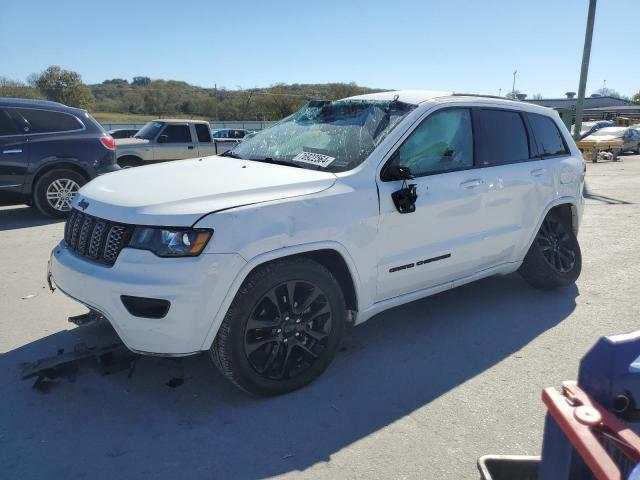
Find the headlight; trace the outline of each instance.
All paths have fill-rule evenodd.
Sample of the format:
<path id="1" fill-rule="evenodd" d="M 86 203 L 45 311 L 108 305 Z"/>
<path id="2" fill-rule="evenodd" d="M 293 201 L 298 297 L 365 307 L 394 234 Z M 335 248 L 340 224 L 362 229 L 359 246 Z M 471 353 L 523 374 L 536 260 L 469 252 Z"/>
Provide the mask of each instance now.
<path id="1" fill-rule="evenodd" d="M 161 257 L 183 257 L 198 256 L 204 249 L 213 233 L 213 230 L 205 229 L 178 229 L 147 227 L 143 227 L 137 226 L 134 231 L 128 246 L 134 248 L 148 250 Z"/>

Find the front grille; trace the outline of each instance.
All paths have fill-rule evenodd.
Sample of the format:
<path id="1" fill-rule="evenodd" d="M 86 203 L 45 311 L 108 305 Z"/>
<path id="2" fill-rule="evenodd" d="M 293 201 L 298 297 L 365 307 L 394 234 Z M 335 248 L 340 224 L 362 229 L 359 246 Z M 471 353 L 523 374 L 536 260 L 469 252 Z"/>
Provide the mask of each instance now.
<path id="1" fill-rule="evenodd" d="M 120 252 L 130 239 L 134 226 L 115 223 L 85 214 L 75 209 L 71 213 L 65 225 L 64 239 L 70 249 L 80 255 L 98 262 L 109 265 L 114 264 Z"/>

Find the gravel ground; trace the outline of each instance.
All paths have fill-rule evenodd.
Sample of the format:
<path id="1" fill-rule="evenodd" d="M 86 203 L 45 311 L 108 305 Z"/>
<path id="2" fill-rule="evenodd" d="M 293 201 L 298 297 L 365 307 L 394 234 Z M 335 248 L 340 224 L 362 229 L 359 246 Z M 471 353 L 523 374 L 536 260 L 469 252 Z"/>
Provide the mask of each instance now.
<path id="1" fill-rule="evenodd" d="M 193 478 L 390 478 L 477 479 L 476 458 L 487 453 L 537 454 L 540 450 L 544 411 L 540 398 L 541 389 L 576 377 L 578 360 L 601 335 L 637 330 L 640 317 L 638 252 L 640 244 L 640 156 L 624 156 L 623 162 L 588 164 L 587 181 L 588 203 L 579 237 L 583 250 L 583 273 L 576 286 L 547 294 L 532 290 L 516 275 L 489 279 L 388 311 L 357 327 L 331 368 L 310 387 L 280 398 L 264 399 L 247 397 L 225 382 L 203 355 L 179 360 L 143 357 L 130 379 L 125 371 L 104 377 L 90 371 L 72 383 L 61 381 L 45 394 L 35 390 L 18 376 L 20 364 L 54 354 L 95 332 L 90 327 L 72 328 L 65 318 L 85 311 L 83 307 L 44 286 L 47 255 L 62 236 L 63 223 L 45 220 L 27 206 L 0 208 L 0 477 L 28 479 Z M 166 384 L 176 377 L 185 381 L 174 389 Z"/>

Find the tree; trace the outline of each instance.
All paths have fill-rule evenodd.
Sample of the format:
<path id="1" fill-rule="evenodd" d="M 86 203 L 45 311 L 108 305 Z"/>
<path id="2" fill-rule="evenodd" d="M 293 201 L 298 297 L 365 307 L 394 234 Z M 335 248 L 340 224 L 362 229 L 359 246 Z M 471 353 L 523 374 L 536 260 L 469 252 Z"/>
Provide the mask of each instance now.
<path id="1" fill-rule="evenodd" d="M 81 77 L 78 73 L 68 70 L 63 69 L 58 66 L 51 66 L 43 72 L 35 75 L 31 77 L 30 83 L 38 89 L 47 99 L 65 104 L 74 107 L 89 109 L 93 106 L 95 100 L 89 88 L 82 82 Z"/>
<path id="2" fill-rule="evenodd" d="M 640 91 L 639 91 L 634 95 L 633 94 L 632 100 L 635 102 L 639 102 L 640 104 Z"/>
<path id="3" fill-rule="evenodd" d="M 17 98 L 31 98 L 33 99 L 42 98 L 42 95 L 36 89 L 21 82 L 8 79 L 4 77 L 0 77 L 0 97 Z"/>
<path id="4" fill-rule="evenodd" d="M 613 89 L 606 87 L 605 88 L 601 88 L 599 89 L 595 92 L 593 93 L 603 96 L 608 96 L 620 99 L 628 99 L 628 97 L 624 96 L 614 89 Z"/>
<path id="5" fill-rule="evenodd" d="M 538 93 L 536 93 L 531 97 L 535 100 L 539 100 L 543 99 L 543 98 L 542 94 Z"/>
<path id="6" fill-rule="evenodd" d="M 137 76 L 132 78 L 132 85 L 137 86 L 146 86 L 150 84 L 152 80 L 148 77 L 141 76 Z"/>
<path id="7" fill-rule="evenodd" d="M 517 99 L 519 94 L 521 93 L 520 91 L 516 89 L 515 91 L 510 91 L 505 94 L 505 97 L 508 98 L 513 99 Z"/>
<path id="8" fill-rule="evenodd" d="M 125 79 L 121 79 L 115 78 L 110 80 L 106 80 L 101 83 L 104 85 L 115 85 L 122 86 L 127 85 L 129 84 L 127 80 Z"/>

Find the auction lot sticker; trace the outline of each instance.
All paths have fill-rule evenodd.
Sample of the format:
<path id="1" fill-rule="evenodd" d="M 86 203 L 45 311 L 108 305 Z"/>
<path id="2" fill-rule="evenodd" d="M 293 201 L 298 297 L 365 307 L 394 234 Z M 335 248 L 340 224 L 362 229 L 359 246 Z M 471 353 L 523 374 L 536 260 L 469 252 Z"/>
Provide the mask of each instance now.
<path id="1" fill-rule="evenodd" d="M 331 164 L 336 158 L 330 156 L 317 153 L 309 152 L 302 152 L 295 156 L 292 160 L 298 162 L 312 164 L 320 167 L 325 168 Z"/>

